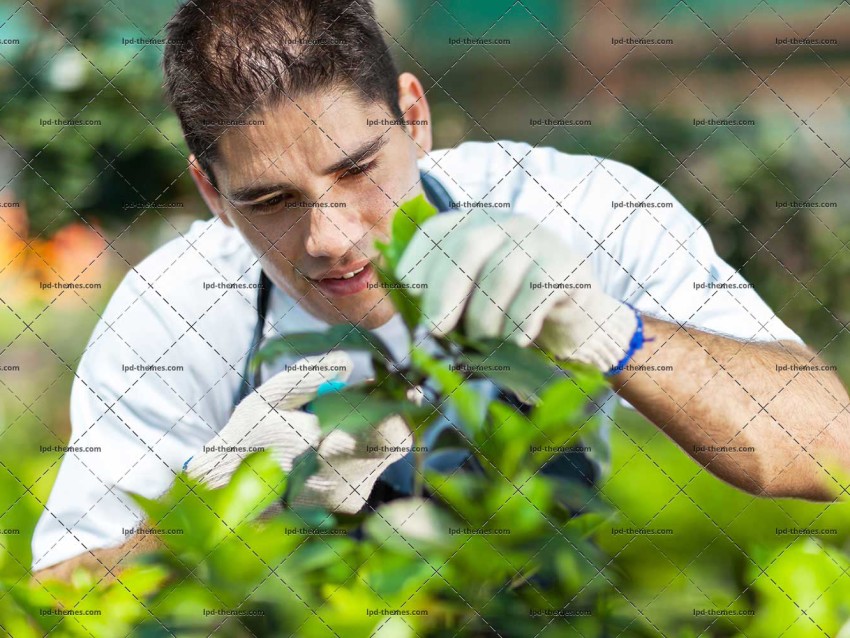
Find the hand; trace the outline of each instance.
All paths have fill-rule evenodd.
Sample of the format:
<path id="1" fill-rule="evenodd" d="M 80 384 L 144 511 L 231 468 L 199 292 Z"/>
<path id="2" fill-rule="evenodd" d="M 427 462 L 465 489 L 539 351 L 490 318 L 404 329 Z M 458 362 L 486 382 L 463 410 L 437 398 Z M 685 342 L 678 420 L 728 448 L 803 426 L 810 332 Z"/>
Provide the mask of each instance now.
<path id="1" fill-rule="evenodd" d="M 466 335 L 471 338 L 503 338 L 525 346 L 533 342 L 558 358 L 584 362 L 606 371 L 624 359 L 638 327 L 637 317 L 631 308 L 603 292 L 593 276 L 589 264 L 571 255 L 568 247 L 554 232 L 529 217 L 479 208 L 471 213 L 443 213 L 428 220 L 416 234 L 403 255 L 397 272 L 403 284 L 426 284 L 422 297 L 422 311 L 432 333 L 441 336 L 452 330 L 463 316 Z"/>
<path id="2" fill-rule="evenodd" d="M 217 450 L 231 448 L 235 451 L 214 451 L 195 454 L 186 465 L 188 475 L 212 488 L 226 484 L 242 459 L 256 449 L 271 448 L 273 456 L 284 471 L 289 472 L 296 457 L 310 448 L 317 449 L 319 460 L 319 471 L 309 478 L 294 502 L 300 504 L 321 506 L 333 511 L 355 513 L 363 507 L 377 479 L 386 467 L 405 455 L 412 445 L 412 436 L 403 419 L 393 415 L 377 425 L 354 436 L 342 431 L 333 431 L 322 438 L 317 416 L 299 409 L 316 397 L 319 387 L 327 382 L 348 380 L 352 369 L 352 361 L 343 351 L 334 351 L 327 354 L 300 359 L 290 370 L 277 374 L 240 402 L 227 424 L 205 447 Z"/>

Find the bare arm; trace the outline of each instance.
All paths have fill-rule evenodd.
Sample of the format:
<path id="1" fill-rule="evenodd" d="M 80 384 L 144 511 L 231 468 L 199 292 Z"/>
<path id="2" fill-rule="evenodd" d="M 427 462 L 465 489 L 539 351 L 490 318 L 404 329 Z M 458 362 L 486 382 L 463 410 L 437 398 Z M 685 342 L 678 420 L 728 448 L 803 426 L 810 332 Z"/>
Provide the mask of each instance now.
<path id="1" fill-rule="evenodd" d="M 111 579 L 118 575 L 128 564 L 135 557 L 142 552 L 153 551 L 161 546 L 157 536 L 150 534 L 137 534 L 132 536 L 123 544 L 117 547 L 92 550 L 49 567 L 34 572 L 33 577 L 38 581 L 53 579 L 68 581 L 75 570 L 80 567 L 92 572 L 97 579 L 106 578 Z"/>
<path id="2" fill-rule="evenodd" d="M 154 551 L 163 547 L 158 536 L 151 534 L 135 534 L 118 547 L 98 549 L 90 551 L 57 564 L 34 572 L 33 577 L 39 581 L 53 579 L 68 581 L 73 573 L 78 568 L 82 568 L 93 572 L 98 579 L 105 577 L 114 578 L 137 556 L 142 553 Z M 270 506 L 259 516 L 258 520 L 268 520 L 284 510 L 281 503 L 277 502 Z"/>
<path id="3" fill-rule="evenodd" d="M 832 500 L 840 486 L 835 467 L 850 468 L 850 400 L 838 376 L 830 370 L 794 370 L 792 366 L 824 366 L 810 350 L 792 342 L 743 342 L 644 316 L 647 336 L 656 338 L 637 353 L 627 369 L 612 379 L 616 391 L 710 471 L 732 484 L 757 495 Z M 670 365 L 670 372 L 659 369 Z"/>

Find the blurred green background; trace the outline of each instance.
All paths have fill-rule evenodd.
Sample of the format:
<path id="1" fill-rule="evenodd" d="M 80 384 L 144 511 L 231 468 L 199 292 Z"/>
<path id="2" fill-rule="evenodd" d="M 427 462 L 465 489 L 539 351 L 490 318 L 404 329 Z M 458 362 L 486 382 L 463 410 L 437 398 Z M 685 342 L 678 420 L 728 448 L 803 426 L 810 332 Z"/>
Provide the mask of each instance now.
<path id="1" fill-rule="evenodd" d="M 764 2 L 749 0 L 564 2 L 560 0 L 389 0 L 376 3 L 401 68 L 421 77 L 432 105 L 437 148 L 472 140 L 510 139 L 612 158 L 633 165 L 666 186 L 707 227 L 721 256 L 741 271 L 777 313 L 848 380 L 850 299 L 844 292 L 850 264 L 846 202 L 850 137 L 846 82 L 850 65 L 850 23 L 847 4 L 819 0 Z M 39 448 L 68 442 L 68 394 L 77 362 L 102 308 L 125 272 L 156 247 L 207 215 L 185 171 L 187 152 L 175 119 L 160 100 L 160 45 L 126 45 L 126 39 L 159 37 L 175 2 L 80 1 L 70 4 L 57 1 L 0 2 L 0 294 L 0 530 L 0 576 L 25 578 L 30 561 L 29 538 L 55 476 L 61 456 Z M 625 577 L 622 593 L 646 619 L 665 633 L 686 623 L 709 635 L 788 636 L 835 636 L 850 613 L 846 555 L 847 507 L 750 498 L 704 472 L 658 430 L 623 410 L 614 429 L 615 465 L 603 492 L 622 511 L 620 526 L 672 528 L 670 536 L 639 537 L 607 536 L 602 542 Z M 731 607 L 760 609 L 758 616 L 733 619 L 695 618 L 692 610 Z M 837 528 L 836 535 L 806 538 L 776 535 L 776 527 Z M 753 127 L 693 127 L 693 118 L 753 118 Z M 448 45 L 449 37 L 510 38 L 511 45 L 476 47 Z M 529 118 L 592 119 L 589 127 L 530 127 Z M 40 290 L 43 281 L 97 282 L 101 288 L 59 292 Z M 777 46 L 776 37 L 835 38 L 836 45 Z M 673 44 L 636 47 L 611 44 L 618 37 L 670 38 Z M 51 118 L 96 120 L 100 125 L 69 127 L 40 125 Z M 836 204 L 828 207 L 776 206 L 788 201 Z"/>

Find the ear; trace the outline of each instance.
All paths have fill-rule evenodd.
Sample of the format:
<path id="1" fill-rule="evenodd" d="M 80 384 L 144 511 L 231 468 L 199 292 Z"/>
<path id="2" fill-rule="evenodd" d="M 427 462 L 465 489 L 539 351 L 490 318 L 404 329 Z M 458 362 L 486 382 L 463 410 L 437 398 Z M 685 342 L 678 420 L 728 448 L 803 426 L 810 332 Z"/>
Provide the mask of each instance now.
<path id="1" fill-rule="evenodd" d="M 229 226 L 232 225 L 225 211 L 222 202 L 222 197 L 207 175 L 203 168 L 201 167 L 194 154 L 189 155 L 189 172 L 198 190 L 211 212 L 221 219 L 222 222 Z"/>
<path id="2" fill-rule="evenodd" d="M 418 146 L 417 154 L 420 158 L 432 150 L 432 137 L 430 109 L 421 83 L 415 75 L 406 72 L 399 75 L 399 103 L 404 119 L 407 123 L 406 129 L 413 140 Z"/>

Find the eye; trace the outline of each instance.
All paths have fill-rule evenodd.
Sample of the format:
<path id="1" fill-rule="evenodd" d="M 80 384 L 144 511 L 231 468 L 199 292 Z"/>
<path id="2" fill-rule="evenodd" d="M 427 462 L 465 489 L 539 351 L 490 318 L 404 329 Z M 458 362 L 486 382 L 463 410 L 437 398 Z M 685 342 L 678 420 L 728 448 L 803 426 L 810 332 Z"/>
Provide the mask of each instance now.
<path id="1" fill-rule="evenodd" d="M 365 164 L 353 166 L 347 170 L 342 176 L 342 178 L 360 176 L 367 174 L 373 170 L 377 165 L 377 160 L 373 160 L 373 161 Z"/>
<path id="2" fill-rule="evenodd" d="M 251 208 L 255 210 L 268 210 L 278 206 L 289 199 L 290 199 L 290 195 L 286 194 L 279 194 L 273 197 L 251 205 Z"/>

